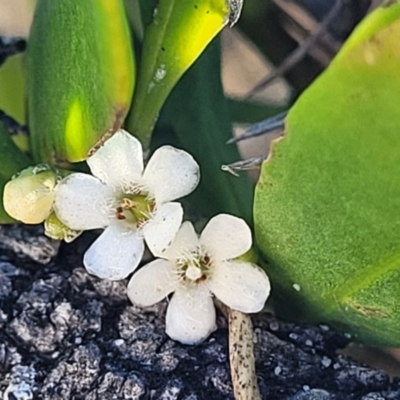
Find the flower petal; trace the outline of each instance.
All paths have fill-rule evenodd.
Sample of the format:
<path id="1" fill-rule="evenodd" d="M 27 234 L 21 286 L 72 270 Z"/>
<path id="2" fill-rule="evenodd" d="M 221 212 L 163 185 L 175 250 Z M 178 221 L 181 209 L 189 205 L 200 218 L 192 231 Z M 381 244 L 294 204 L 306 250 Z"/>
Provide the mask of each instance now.
<path id="1" fill-rule="evenodd" d="M 225 260 L 237 257 L 245 253 L 251 248 L 252 242 L 252 237 L 250 229 L 244 220 L 228 214 L 219 214 L 210 220 L 202 232 L 200 238 L 200 242 L 207 250 L 211 252 L 213 257 L 218 260 Z"/>
<path id="2" fill-rule="evenodd" d="M 103 182 L 114 187 L 123 188 L 129 188 L 134 183 L 140 183 L 143 170 L 143 156 L 142 147 L 139 141 L 123 129 L 119 130 L 110 138 L 92 155 L 88 157 L 87 162 L 93 175 L 100 179 Z"/>
<path id="3" fill-rule="evenodd" d="M 99 180 L 91 175 L 80 173 L 75 173 L 68 176 L 59 182 L 55 189 L 55 198 L 54 209 L 59 219 L 70 228 L 76 230 L 86 230 L 90 229 L 103 228 L 109 224 L 113 206 L 113 190 L 105 185 Z"/>
<path id="4" fill-rule="evenodd" d="M 165 203 L 182 197 L 192 192 L 198 184 L 200 178 L 199 171 L 199 166 L 190 154 L 182 150 L 177 149 L 171 146 L 163 146 L 156 150 L 146 166 L 143 176 L 144 182 L 154 196 L 157 203 Z"/>
<path id="5" fill-rule="evenodd" d="M 167 310 L 166 319 L 166 333 L 173 339 L 185 344 L 196 344 L 206 339 L 216 328 L 216 316 L 215 309 L 211 295 L 206 287 L 197 285 L 192 287 L 180 287 L 173 295 Z"/>
<path id="6" fill-rule="evenodd" d="M 123 279 L 135 270 L 141 260 L 144 250 L 144 244 L 140 233 L 134 230 L 124 228 L 117 224 L 113 224 L 108 227 L 104 231 L 85 253 L 83 262 L 88 272 L 99 277 L 104 279 L 115 280 Z"/>
<path id="7" fill-rule="evenodd" d="M 166 250 L 157 256 L 173 261 L 187 254 L 190 250 L 198 247 L 200 243 L 199 238 L 191 222 L 186 221 L 183 222 L 172 243 Z"/>
<path id="8" fill-rule="evenodd" d="M 213 274 L 208 283 L 208 286 L 218 299 L 231 308 L 246 313 L 252 313 L 259 312 L 263 307 L 270 292 L 270 285 L 268 277 L 262 269 L 256 265 L 247 262 L 230 261 L 226 262 L 221 262 L 216 264 Z"/>
<path id="9" fill-rule="evenodd" d="M 150 306 L 160 301 L 176 289 L 178 282 L 178 278 L 175 269 L 171 263 L 165 260 L 160 259 L 156 259 L 143 267 L 133 275 L 128 285 L 127 292 L 128 296 L 133 303 L 143 307 Z"/>
<path id="10" fill-rule="evenodd" d="M 159 256 L 172 242 L 181 224 L 183 216 L 183 210 L 180 203 L 166 203 L 158 207 L 153 218 L 146 223 L 143 228 L 143 235 L 150 250 L 155 256 Z"/>

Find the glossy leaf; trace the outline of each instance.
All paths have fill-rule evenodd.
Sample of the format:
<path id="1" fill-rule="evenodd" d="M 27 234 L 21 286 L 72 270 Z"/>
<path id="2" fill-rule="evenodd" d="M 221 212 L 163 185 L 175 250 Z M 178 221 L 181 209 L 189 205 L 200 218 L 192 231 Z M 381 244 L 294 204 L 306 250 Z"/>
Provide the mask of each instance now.
<path id="1" fill-rule="evenodd" d="M 3 193 L 4 185 L 10 180 L 12 176 L 28 166 L 33 162 L 21 151 L 16 146 L 13 142 L 2 124 L 0 123 L 0 173 L 0 223 L 16 222 L 5 212 L 3 205 Z"/>
<path id="2" fill-rule="evenodd" d="M 134 85 L 134 62 L 128 24 L 122 0 L 68 0 L 38 0 L 28 48 L 28 92 L 29 120 L 33 154 L 38 161 L 54 162 L 66 160 L 72 162 L 80 161 L 86 158 L 87 152 L 107 131 L 119 128 L 129 107 Z"/>
<path id="3" fill-rule="evenodd" d="M 397 3 L 374 12 L 358 27 L 329 68 L 299 99 L 288 115 L 284 139 L 276 143 L 269 160 L 264 164 L 256 192 L 255 207 L 256 238 L 268 263 L 266 268 L 272 279 L 277 310 L 288 317 L 327 323 L 352 334 L 359 340 L 374 344 L 396 346 L 400 345 L 400 194 L 400 4 Z"/>
<path id="4" fill-rule="evenodd" d="M 227 100 L 224 95 L 220 77 L 220 48 L 217 39 L 206 50 L 195 64 L 180 81 L 169 98 L 166 105 L 166 113 L 175 132 L 177 139 L 176 146 L 181 147 L 191 153 L 199 164 L 201 169 L 201 179 L 199 187 L 189 198 L 196 211 L 207 217 L 223 212 L 229 213 L 245 218 L 248 223 L 252 222 L 251 209 L 253 194 L 253 189 L 246 175 L 236 177 L 221 170 L 221 165 L 238 160 L 240 156 L 235 145 L 226 145 L 227 141 L 232 135 L 231 117 Z"/>
<path id="5" fill-rule="evenodd" d="M 153 12 L 153 21 L 145 30 L 140 68 L 138 78 L 138 86 L 133 102 L 132 110 L 128 120 L 128 128 L 135 136 L 139 138 L 145 147 L 149 145 L 151 134 L 161 108 L 168 95 L 179 79 L 198 57 L 209 43 L 227 23 L 230 11 L 226 0 L 188 0 L 182 1 L 172 0 L 160 0 Z M 142 7 L 146 20 L 148 17 L 148 7 Z"/>

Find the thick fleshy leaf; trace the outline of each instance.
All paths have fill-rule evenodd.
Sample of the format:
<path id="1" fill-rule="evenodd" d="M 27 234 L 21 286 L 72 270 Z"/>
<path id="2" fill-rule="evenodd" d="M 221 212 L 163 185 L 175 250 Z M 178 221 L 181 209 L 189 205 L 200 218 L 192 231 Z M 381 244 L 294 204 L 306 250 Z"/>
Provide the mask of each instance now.
<path id="1" fill-rule="evenodd" d="M 34 155 L 37 160 L 51 162 L 62 160 L 67 160 L 72 162 L 84 160 L 90 148 L 107 132 L 117 130 L 121 125 L 130 104 L 134 85 L 134 63 L 130 33 L 122 0 L 72 0 L 66 1 L 40 0 L 37 6 L 31 31 L 28 52 L 28 107 L 32 149 Z"/>
<path id="2" fill-rule="evenodd" d="M 193 156 L 200 166 L 201 174 L 201 181 L 197 189 L 190 197 L 190 203 L 196 211 L 208 218 L 219 213 L 223 212 L 241 216 L 251 225 L 252 220 L 253 188 L 246 174 L 236 177 L 221 170 L 221 166 L 239 160 L 240 156 L 236 146 L 225 144 L 232 136 L 231 114 L 223 91 L 220 74 L 220 50 L 219 41 L 215 40 L 208 47 L 199 59 L 178 83 L 166 104 L 165 110 L 177 139 L 177 146 L 189 152 Z"/>
<path id="3" fill-rule="evenodd" d="M 298 100 L 287 116 L 285 138 L 275 144 L 270 160 L 264 164 L 256 192 L 255 219 L 257 241 L 268 262 L 267 272 L 271 279 L 278 311 L 287 317 L 331 324 L 353 335 L 356 339 L 376 345 L 399 346 L 400 314 L 400 242 L 399 237 L 400 215 L 400 114 L 398 109 L 400 102 L 400 4 L 396 3 L 378 9 L 368 16 L 354 32 L 330 66 Z"/>
<path id="4" fill-rule="evenodd" d="M 143 233 L 146 243 L 153 255 L 160 255 L 172 242 L 181 224 L 183 216 L 183 210 L 180 203 L 166 203 L 158 207 L 153 217 L 143 228 Z"/>
<path id="5" fill-rule="evenodd" d="M 142 235 L 135 230 L 123 228 L 122 225 L 116 223 L 107 227 L 101 235 L 96 240 L 85 253 L 83 263 L 88 272 L 102 279 L 115 280 L 120 280 L 125 278 L 137 268 L 142 258 L 144 250 L 144 245 Z"/>
<path id="6" fill-rule="evenodd" d="M 159 204 L 175 200 L 185 196 L 193 191 L 199 183 L 200 175 L 199 166 L 190 154 L 186 152 L 171 146 L 163 146 L 155 151 L 147 165 L 143 177 L 145 182 Z"/>
<path id="7" fill-rule="evenodd" d="M 93 175 L 100 179 L 104 183 L 118 188 L 131 186 L 135 182 L 139 182 L 143 171 L 143 156 L 142 147 L 139 141 L 127 132 L 123 130 L 118 130 L 113 136 L 105 141 L 87 160 L 89 166 Z"/>
<path id="8" fill-rule="evenodd" d="M 127 290 L 127 295 L 133 303 L 145 307 L 153 305 L 160 301 L 177 288 L 178 282 L 178 277 L 176 273 L 176 270 L 170 262 L 161 259 L 157 259 L 144 266 L 134 274 L 129 283 Z"/>
<path id="9" fill-rule="evenodd" d="M 117 206 L 113 204 L 114 194 L 112 188 L 105 185 L 99 180 L 91 175 L 80 173 L 76 173 L 68 176 L 58 183 L 55 192 L 55 201 L 54 208 L 60 220 L 74 230 L 85 230 L 101 228 L 108 226 L 113 215 L 113 211 Z"/>
<path id="10" fill-rule="evenodd" d="M 206 339 L 216 328 L 216 318 L 215 309 L 211 295 L 208 290 L 203 286 L 198 285 L 191 287 L 180 287 L 173 295 L 168 307 L 166 317 L 166 333 L 173 339 L 185 344 L 196 344 Z"/>
<path id="11" fill-rule="evenodd" d="M 205 248 L 211 252 L 213 257 L 218 260 L 225 260 L 235 258 L 245 253 L 251 248 L 252 242 L 251 230 L 243 219 L 227 214 L 219 214 L 210 220 L 202 232 L 200 238 L 200 242 Z"/>
<path id="12" fill-rule="evenodd" d="M 172 243 L 165 251 L 159 254 L 155 255 L 169 260 L 174 261 L 183 256 L 192 250 L 197 248 L 200 244 L 199 238 L 191 222 L 187 221 L 183 222 Z"/>
<path id="13" fill-rule="evenodd" d="M 261 311 L 270 292 L 270 285 L 268 277 L 262 269 L 256 265 L 245 262 L 231 261 L 225 262 L 215 263 L 213 274 L 208 284 L 210 290 L 214 293 L 216 297 L 229 307 L 244 313 L 253 313 Z"/>
<path id="14" fill-rule="evenodd" d="M 161 108 L 166 98 L 181 76 L 194 62 L 209 43 L 228 22 L 230 11 L 227 0 L 187 0 L 183 1 L 169 0 L 160 0 L 154 10 L 152 23 L 145 30 L 142 56 L 138 79 L 138 85 L 134 100 L 131 114 L 128 121 L 128 127 L 141 141 L 145 148 L 149 145 L 151 134 Z"/>

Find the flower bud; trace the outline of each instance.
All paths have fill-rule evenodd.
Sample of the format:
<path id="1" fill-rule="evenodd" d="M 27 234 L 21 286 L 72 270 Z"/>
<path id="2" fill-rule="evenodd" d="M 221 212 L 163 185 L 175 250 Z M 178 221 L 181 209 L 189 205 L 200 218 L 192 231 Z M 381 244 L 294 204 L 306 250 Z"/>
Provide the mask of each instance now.
<path id="1" fill-rule="evenodd" d="M 33 167 L 29 167 L 22 171 L 6 184 L 4 189 L 3 200 L 5 210 L 10 216 L 17 220 L 27 224 L 37 224 L 42 222 L 48 217 L 52 210 L 54 199 L 54 189 L 58 179 L 56 174 L 48 165 L 42 164 Z"/>
<path id="2" fill-rule="evenodd" d="M 55 212 L 52 212 L 46 219 L 44 224 L 45 228 L 45 234 L 49 237 L 53 239 L 59 240 L 63 240 L 68 243 L 72 242 L 76 238 L 80 235 L 82 231 L 73 230 L 63 223 L 58 217 Z"/>

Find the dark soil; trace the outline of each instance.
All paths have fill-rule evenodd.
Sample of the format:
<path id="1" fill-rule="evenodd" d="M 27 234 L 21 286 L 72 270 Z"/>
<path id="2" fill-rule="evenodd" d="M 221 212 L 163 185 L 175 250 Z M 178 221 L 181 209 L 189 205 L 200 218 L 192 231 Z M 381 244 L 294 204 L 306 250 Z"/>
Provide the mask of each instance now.
<path id="1" fill-rule="evenodd" d="M 229 373 L 227 333 L 224 318 L 220 317 L 220 328 L 203 344 L 196 346 L 185 346 L 171 340 L 166 336 L 164 326 L 165 302 L 147 309 L 141 309 L 131 305 L 125 294 L 126 281 L 117 282 L 103 281 L 88 275 L 82 267 L 82 255 L 93 237 L 89 235 L 79 238 L 73 245 L 62 245 L 59 252 L 57 243 L 45 238 L 38 227 L 26 228 L 8 226 L 0 228 L 0 398 L 7 400 L 49 399 L 54 400 L 80 399 L 91 400 L 97 399 L 218 400 L 233 399 Z M 348 344 L 348 339 L 331 331 L 328 327 L 316 327 L 282 322 L 269 315 L 254 318 L 256 345 L 256 357 L 260 388 L 264 399 L 289 400 L 367 400 L 400 399 L 400 385 L 398 380 L 390 381 L 386 373 L 361 366 L 335 352 Z"/>

